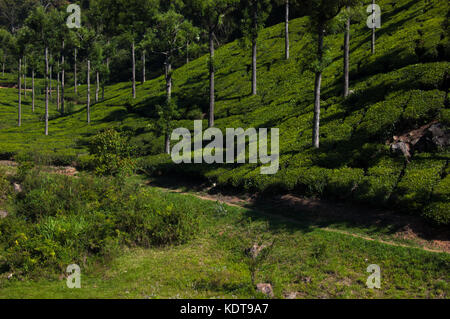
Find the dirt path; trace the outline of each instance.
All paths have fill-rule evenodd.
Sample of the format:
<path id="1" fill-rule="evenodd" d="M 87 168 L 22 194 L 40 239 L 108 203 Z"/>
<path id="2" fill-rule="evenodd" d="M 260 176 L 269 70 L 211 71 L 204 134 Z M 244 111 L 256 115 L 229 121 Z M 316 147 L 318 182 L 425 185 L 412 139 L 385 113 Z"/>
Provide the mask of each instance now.
<path id="1" fill-rule="evenodd" d="M 18 89 L 17 85 L 9 87 L 1 86 L 0 85 L 0 89 Z M 28 88 L 24 91 L 31 92 L 32 90 L 33 89 L 28 89 Z M 25 88 L 20 89 L 23 91 L 24 89 Z"/>
<path id="2" fill-rule="evenodd" d="M 331 204 L 318 200 L 314 200 L 297 197 L 293 195 L 285 195 L 266 200 L 262 203 L 258 203 L 258 199 L 254 197 L 245 198 L 220 194 L 211 194 L 199 193 L 170 188 L 155 186 L 150 181 L 149 185 L 156 187 L 164 191 L 187 195 L 191 195 L 203 200 L 218 201 L 230 206 L 248 208 L 254 208 L 260 214 L 270 218 L 284 221 L 293 224 L 303 225 L 305 221 L 300 221 L 296 219 L 280 215 L 267 212 L 271 207 L 286 208 L 293 211 L 300 211 L 304 214 L 311 214 L 311 218 L 317 219 L 317 223 L 311 227 L 326 231 L 345 235 L 370 241 L 375 241 L 384 244 L 392 246 L 423 249 L 430 252 L 441 253 L 450 253 L 450 240 L 447 239 L 448 233 L 444 230 L 439 230 L 442 234 L 434 234 L 433 238 L 428 239 L 424 233 L 428 233 L 421 221 L 422 233 L 418 231 L 419 227 L 417 219 L 411 216 L 401 216 L 392 214 L 388 212 L 378 212 L 376 216 L 380 219 L 375 223 L 394 223 L 392 219 L 397 219 L 394 224 L 404 225 L 392 234 L 393 238 L 408 240 L 416 245 L 410 245 L 379 238 L 370 237 L 366 235 L 342 230 L 330 227 L 322 226 L 321 221 L 325 220 L 337 212 L 347 211 L 346 214 L 340 214 L 340 218 L 350 218 L 355 220 L 355 211 L 351 208 L 341 205 L 335 203 Z M 259 209 L 261 205 L 266 207 L 266 210 Z M 365 217 L 371 214 L 365 211 Z M 360 211 L 358 211 L 359 217 L 361 217 Z M 411 221 L 405 223 L 406 219 Z M 329 206 L 334 204 L 334 208 Z"/>
<path id="3" fill-rule="evenodd" d="M 78 173 L 75 167 L 69 166 L 58 167 L 56 166 L 46 166 L 44 170 L 50 173 L 54 173 L 69 176 L 74 176 Z M 0 162 L 0 166 L 13 167 L 17 167 L 19 163 L 12 161 L 3 160 L 1 161 Z"/>

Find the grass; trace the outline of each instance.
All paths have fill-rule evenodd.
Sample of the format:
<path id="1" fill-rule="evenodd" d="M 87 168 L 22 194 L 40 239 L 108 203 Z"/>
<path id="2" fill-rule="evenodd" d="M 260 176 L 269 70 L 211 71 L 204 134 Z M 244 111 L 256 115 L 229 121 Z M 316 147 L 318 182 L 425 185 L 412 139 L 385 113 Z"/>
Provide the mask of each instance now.
<path id="1" fill-rule="evenodd" d="M 137 248 L 127 249 L 108 265 L 91 266 L 87 272 L 82 271 L 82 289 L 68 289 L 65 285 L 65 280 L 52 280 L 22 281 L 14 279 L 1 281 L 0 298 L 242 298 L 263 297 L 254 291 L 251 281 L 251 275 L 244 251 L 255 242 L 274 243 L 273 251 L 259 266 L 256 274 L 257 282 L 268 282 L 273 285 L 276 298 L 283 298 L 287 293 L 298 292 L 298 298 L 447 298 L 450 291 L 448 273 L 450 259 L 447 253 L 436 254 L 413 248 L 395 247 L 318 229 L 299 226 L 276 218 L 268 219 L 254 211 L 241 208 L 225 206 L 227 214 L 219 214 L 215 202 L 206 202 L 191 196 L 169 194 L 170 197 L 204 207 L 207 218 L 195 239 L 183 245 L 147 249 Z M 365 287 L 367 276 L 366 269 L 369 264 L 378 264 L 381 268 L 381 289 L 372 290 Z"/>

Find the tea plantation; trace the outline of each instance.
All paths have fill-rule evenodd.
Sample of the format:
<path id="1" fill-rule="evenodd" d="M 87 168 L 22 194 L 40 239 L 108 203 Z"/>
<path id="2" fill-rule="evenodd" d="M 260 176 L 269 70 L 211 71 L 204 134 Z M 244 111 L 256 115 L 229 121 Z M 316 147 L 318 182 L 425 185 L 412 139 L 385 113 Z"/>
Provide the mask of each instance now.
<path id="1" fill-rule="evenodd" d="M 258 164 L 233 165 L 173 164 L 169 156 L 163 154 L 164 138 L 158 128 L 156 106 L 165 102 L 165 84 L 163 76 L 137 85 L 137 100 L 131 100 L 131 83 L 119 83 L 106 87 L 105 98 L 91 108 L 91 125 L 86 124 L 85 86 L 81 86 L 77 95 L 72 88 L 66 89 L 70 107 L 68 113 L 60 115 L 51 103 L 50 136 L 44 137 L 43 97 L 39 94 L 36 112 L 31 114 L 30 94 L 24 99 L 22 127 L 16 127 L 17 89 L 0 89 L 0 156 L 4 158 L 44 160 L 56 164 L 75 164 L 80 168 L 89 168 L 92 159 L 88 152 L 88 140 L 104 128 L 114 128 L 130 137 L 130 143 L 135 148 L 140 168 L 149 174 L 181 174 L 241 191 L 256 193 L 293 193 L 341 201 L 350 201 L 378 207 L 384 207 L 422 216 L 434 223 L 448 225 L 450 221 L 450 152 L 446 146 L 414 151 L 409 158 L 391 151 L 390 144 L 394 138 L 434 122 L 448 127 L 450 120 L 448 97 L 450 63 L 449 35 L 444 26 L 447 19 L 448 1 L 404 0 L 381 0 L 382 14 L 382 28 L 377 31 L 376 53 L 372 55 L 370 49 L 371 30 L 367 28 L 365 19 L 351 25 L 350 80 L 351 96 L 343 98 L 343 33 L 339 31 L 326 37 L 325 44 L 331 55 L 331 65 L 324 71 L 321 115 L 320 150 L 311 147 L 314 100 L 314 74 L 310 68 L 312 51 L 316 46 L 309 30 L 309 17 L 297 19 L 291 22 L 291 60 L 284 60 L 284 24 L 265 29 L 259 38 L 258 73 L 258 96 L 251 96 L 251 50 L 238 40 L 228 44 L 216 51 L 216 128 L 276 127 L 280 129 L 280 171 L 275 175 L 261 175 Z M 208 56 L 204 56 L 174 71 L 174 96 L 181 113 L 174 126 L 193 130 L 193 120 L 206 118 L 208 107 Z M 0 78 L 0 83 L 12 83 L 16 80 L 12 74 Z"/>

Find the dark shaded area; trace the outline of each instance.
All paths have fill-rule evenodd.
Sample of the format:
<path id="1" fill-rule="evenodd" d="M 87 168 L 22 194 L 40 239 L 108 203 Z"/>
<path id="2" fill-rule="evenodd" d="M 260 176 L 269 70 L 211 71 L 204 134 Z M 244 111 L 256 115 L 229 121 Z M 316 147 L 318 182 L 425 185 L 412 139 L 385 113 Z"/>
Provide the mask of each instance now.
<path id="1" fill-rule="evenodd" d="M 204 199 L 219 200 L 231 204 L 242 206 L 250 210 L 246 213 L 254 220 L 264 220 L 274 230 L 282 228 L 294 231 L 301 230 L 305 232 L 310 231 L 317 227 L 322 228 L 332 227 L 359 228 L 365 229 L 367 234 L 376 236 L 380 234 L 395 235 L 402 239 L 415 239 L 429 241 L 450 241 L 450 230 L 445 226 L 440 227 L 426 223 L 422 218 L 412 215 L 396 213 L 385 209 L 375 209 L 369 206 L 335 202 L 301 197 L 292 194 L 278 195 L 257 194 L 251 195 L 237 191 L 235 188 L 224 188 L 214 187 L 208 182 L 180 176 L 168 176 L 153 177 L 149 183 L 153 186 L 165 188 L 175 192 L 186 191 L 206 194 Z M 441 248 L 446 249 L 450 247 L 444 246 Z"/>

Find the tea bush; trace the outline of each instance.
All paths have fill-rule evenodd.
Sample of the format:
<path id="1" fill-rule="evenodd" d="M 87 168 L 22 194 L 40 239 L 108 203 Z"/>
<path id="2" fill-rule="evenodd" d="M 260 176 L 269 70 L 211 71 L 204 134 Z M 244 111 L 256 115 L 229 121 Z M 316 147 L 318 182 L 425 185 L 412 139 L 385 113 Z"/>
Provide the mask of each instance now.
<path id="1" fill-rule="evenodd" d="M 409 213 L 417 213 L 421 211 L 424 206 L 429 202 L 434 187 L 439 183 L 441 173 L 447 161 L 434 158 L 434 154 L 427 154 L 423 153 L 416 157 L 414 161 L 407 165 L 404 175 L 398 185 L 393 197 L 395 203 L 399 209 Z"/>
<path id="2" fill-rule="evenodd" d="M 432 202 L 425 208 L 424 212 L 424 216 L 429 219 L 436 223 L 446 225 L 450 224 L 450 168 L 447 163 L 447 167 L 444 173 L 445 177 L 437 184 L 433 191 L 432 198 Z"/>

